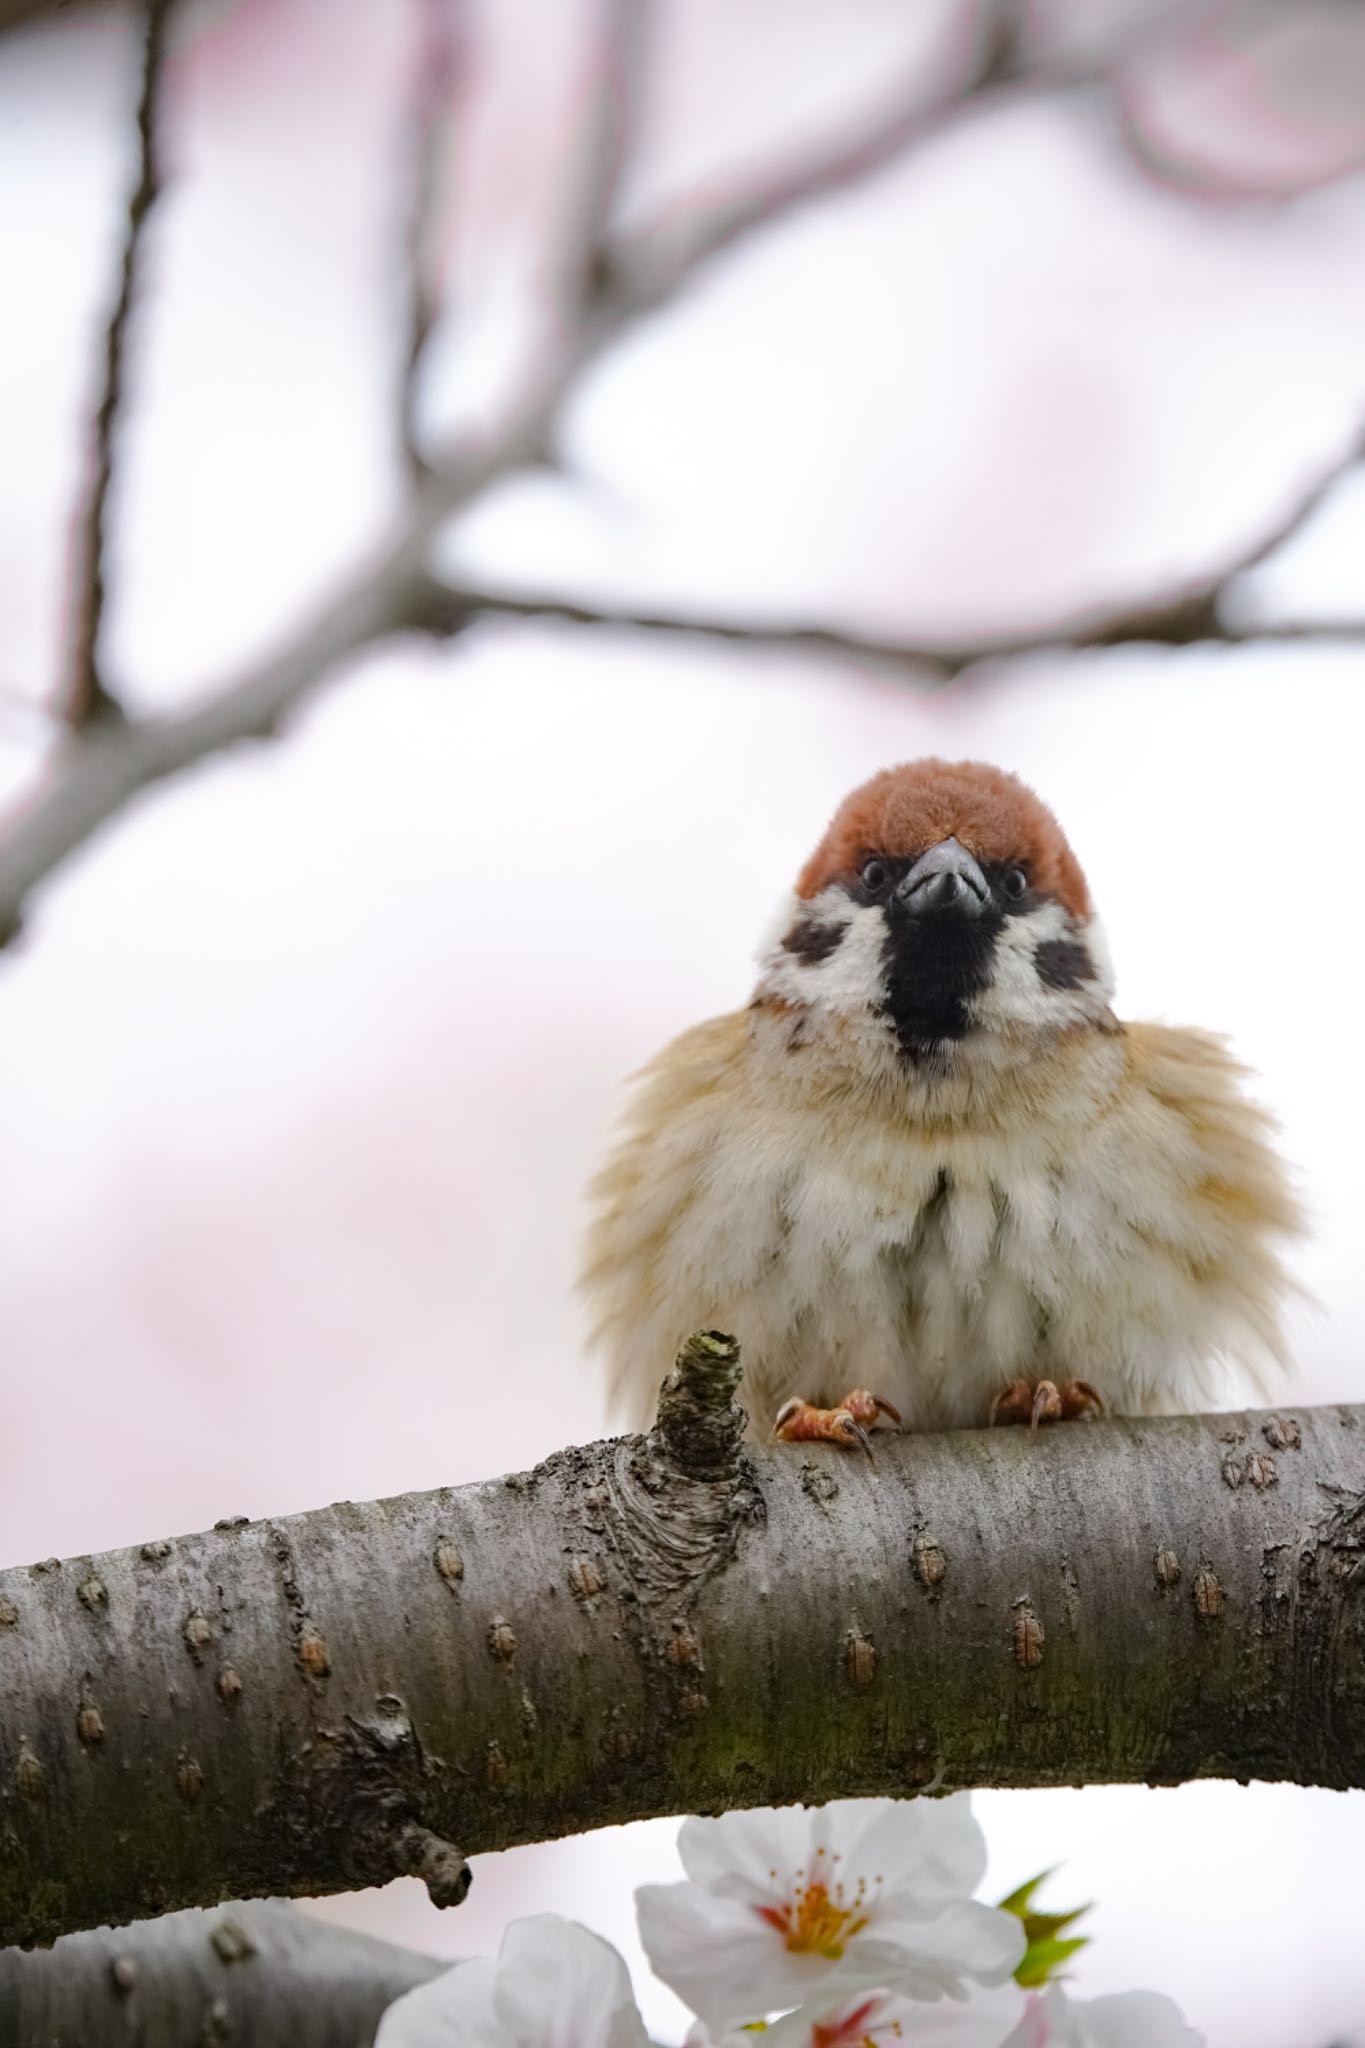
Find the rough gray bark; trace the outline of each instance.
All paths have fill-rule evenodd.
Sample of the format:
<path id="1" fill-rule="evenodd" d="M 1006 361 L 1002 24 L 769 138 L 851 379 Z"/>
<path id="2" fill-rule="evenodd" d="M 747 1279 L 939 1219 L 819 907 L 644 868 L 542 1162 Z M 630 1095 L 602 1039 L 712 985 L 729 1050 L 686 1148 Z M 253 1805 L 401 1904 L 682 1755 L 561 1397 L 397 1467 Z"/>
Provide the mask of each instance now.
<path id="1" fill-rule="evenodd" d="M 370 2048 L 382 2012 L 392 2000 L 446 1968 L 441 1960 L 320 1923 L 279 1902 L 246 1902 L 208 1912 L 193 1910 L 126 1928 L 65 1936 L 44 1952 L 0 1951 L 0 2041 L 8 2048 L 105 2048 L 105 2044 L 133 2043 L 142 2048 Z"/>
<path id="2" fill-rule="evenodd" d="M 21 1943 L 227 1897 L 338 1891 L 415 1870 L 445 1902 L 463 1895 L 460 1855 L 653 1815 L 865 1793 L 1225 1776 L 1365 1785 L 1365 1407 L 1163 1419 L 879 1440 L 876 1468 L 831 1447 L 744 1447 L 730 1340 L 705 1336 L 686 1346 L 653 1432 L 563 1451 L 527 1475 L 209 1533 L 0 1576 L 0 1943 Z"/>

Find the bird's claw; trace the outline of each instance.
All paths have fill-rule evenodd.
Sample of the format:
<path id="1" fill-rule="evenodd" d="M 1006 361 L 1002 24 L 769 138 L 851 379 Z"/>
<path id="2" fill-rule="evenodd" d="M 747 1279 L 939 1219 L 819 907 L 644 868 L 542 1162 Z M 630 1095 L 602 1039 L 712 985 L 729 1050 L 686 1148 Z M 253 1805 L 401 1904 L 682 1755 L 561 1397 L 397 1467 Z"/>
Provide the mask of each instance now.
<path id="1" fill-rule="evenodd" d="M 1059 1391 L 1052 1381 L 1043 1378 L 1034 1390 L 1030 1413 L 1030 1430 L 1035 1433 L 1041 1422 L 1062 1420 L 1063 1407 Z"/>
<path id="2" fill-rule="evenodd" d="M 1016 1378 L 1000 1391 L 992 1402 L 989 1419 L 992 1426 L 998 1423 L 1027 1423 L 1032 1434 L 1042 1423 L 1102 1416 L 1107 1412 L 1103 1398 L 1091 1383 L 1077 1379 L 1067 1380 L 1059 1386 L 1047 1378 L 1032 1384 L 1024 1378 Z"/>
<path id="3" fill-rule="evenodd" d="M 871 1463 L 876 1463 L 868 1434 L 880 1416 L 885 1416 L 899 1429 L 901 1421 L 900 1413 L 889 1403 L 865 1389 L 854 1389 L 835 1408 L 821 1408 L 794 1396 L 784 1402 L 774 1419 L 772 1437 L 783 1442 L 829 1441 L 847 1448 L 860 1449 Z"/>
<path id="4" fill-rule="evenodd" d="M 880 1417 L 885 1417 L 898 1432 L 903 1424 L 900 1412 L 886 1400 L 865 1389 L 854 1389 L 845 1395 L 838 1407 L 852 1415 L 856 1421 L 866 1429 L 875 1427 Z"/>

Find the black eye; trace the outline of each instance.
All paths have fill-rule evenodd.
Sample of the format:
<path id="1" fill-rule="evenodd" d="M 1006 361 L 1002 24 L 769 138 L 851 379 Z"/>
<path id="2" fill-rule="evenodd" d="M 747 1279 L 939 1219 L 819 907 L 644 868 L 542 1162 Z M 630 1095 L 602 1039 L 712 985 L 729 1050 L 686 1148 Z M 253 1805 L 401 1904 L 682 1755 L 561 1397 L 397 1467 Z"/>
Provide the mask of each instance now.
<path id="1" fill-rule="evenodd" d="M 889 870 L 884 862 L 873 857 L 865 862 L 861 870 L 861 880 L 865 888 L 874 894 L 880 893 L 890 879 Z"/>
<path id="2" fill-rule="evenodd" d="M 1009 896 L 1016 899 L 1022 898 L 1028 887 L 1028 875 L 1022 867 L 1016 866 L 1009 869 L 1004 876 L 1004 888 Z"/>

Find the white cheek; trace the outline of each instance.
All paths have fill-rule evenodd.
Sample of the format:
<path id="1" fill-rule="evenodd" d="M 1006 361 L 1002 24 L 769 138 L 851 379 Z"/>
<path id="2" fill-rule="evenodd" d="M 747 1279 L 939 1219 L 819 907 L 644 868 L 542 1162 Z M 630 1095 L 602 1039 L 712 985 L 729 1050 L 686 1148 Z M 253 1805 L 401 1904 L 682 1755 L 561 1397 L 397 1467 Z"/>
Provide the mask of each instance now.
<path id="1" fill-rule="evenodd" d="M 1035 965 L 1035 950 L 1040 943 L 1066 937 L 1068 926 L 1066 915 L 1059 904 L 1049 903 L 1030 916 L 1007 919 L 994 948 L 991 984 L 973 1004 L 974 1020 L 985 1027 L 998 1026 L 1008 1022 L 1045 1022 L 1050 1014 L 1047 1000 L 1050 993 L 1040 984 Z"/>
<path id="2" fill-rule="evenodd" d="M 776 907 L 759 943 L 755 957 L 760 967 L 765 971 L 773 964 L 774 956 L 781 956 L 781 942 L 785 935 L 807 910 L 807 904 L 790 891 Z M 831 892 L 825 890 L 824 895 L 828 896 Z"/>
<path id="3" fill-rule="evenodd" d="M 1098 916 L 1093 916 L 1078 929 L 1096 969 L 1093 986 L 1102 994 L 1106 1003 L 1112 1002 L 1116 992 L 1116 976 L 1107 934 Z"/>
<path id="4" fill-rule="evenodd" d="M 1108 1005 L 1114 990 L 1107 941 L 1097 918 L 1078 925 L 1059 903 L 1051 902 L 1028 916 L 1008 920 L 996 943 L 991 986 L 978 997 L 972 1007 L 973 1022 L 983 1029 L 999 1029 L 1010 1025 L 1055 1029 L 1096 1018 Z M 1075 989 L 1049 988 L 1038 976 L 1035 960 L 1036 949 L 1044 942 L 1071 939 L 1084 945 L 1094 965 L 1094 974 Z"/>
<path id="5" fill-rule="evenodd" d="M 782 905 L 759 954 L 761 993 L 797 1004 L 817 1004 L 829 1010 L 857 1015 L 879 1005 L 884 995 L 886 923 L 880 908 L 854 904 L 843 889 L 831 886 L 807 902 L 791 895 Z M 781 941 L 797 922 L 838 927 L 843 935 L 838 946 L 821 960 L 805 959 L 786 950 Z"/>

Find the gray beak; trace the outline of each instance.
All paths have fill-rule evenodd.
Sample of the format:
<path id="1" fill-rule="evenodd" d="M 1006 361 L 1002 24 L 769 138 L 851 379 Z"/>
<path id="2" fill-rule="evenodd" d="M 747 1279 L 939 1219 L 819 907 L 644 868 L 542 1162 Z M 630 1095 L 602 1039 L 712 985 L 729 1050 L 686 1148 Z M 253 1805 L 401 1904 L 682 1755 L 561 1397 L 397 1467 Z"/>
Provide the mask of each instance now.
<path id="1" fill-rule="evenodd" d="M 953 917 L 959 919 L 975 919 L 982 914 L 990 898 L 986 878 L 975 859 L 952 837 L 923 853 L 900 882 L 895 893 L 897 904 L 912 918 Z"/>

